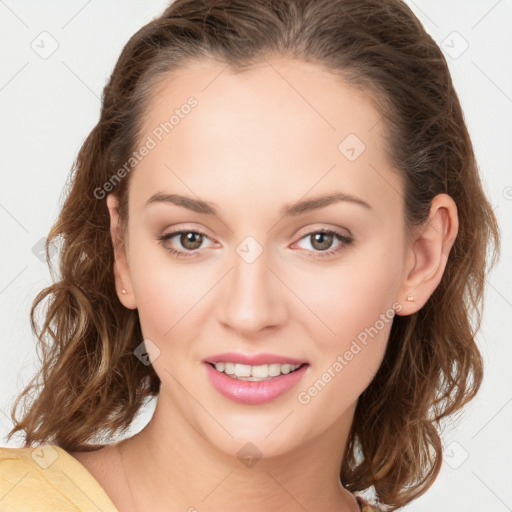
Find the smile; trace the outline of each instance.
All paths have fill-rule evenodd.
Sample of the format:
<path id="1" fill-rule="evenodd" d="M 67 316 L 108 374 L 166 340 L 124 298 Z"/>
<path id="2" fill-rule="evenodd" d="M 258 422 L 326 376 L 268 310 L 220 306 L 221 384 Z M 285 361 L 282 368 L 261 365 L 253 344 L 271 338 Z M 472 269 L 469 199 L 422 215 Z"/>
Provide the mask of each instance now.
<path id="1" fill-rule="evenodd" d="M 210 382 L 219 393 L 232 401 L 245 404 L 254 405 L 270 402 L 287 392 L 299 382 L 307 371 L 309 364 L 305 363 L 298 365 L 282 364 L 267 364 L 255 366 L 220 362 L 214 364 L 206 362 L 204 365 Z"/>

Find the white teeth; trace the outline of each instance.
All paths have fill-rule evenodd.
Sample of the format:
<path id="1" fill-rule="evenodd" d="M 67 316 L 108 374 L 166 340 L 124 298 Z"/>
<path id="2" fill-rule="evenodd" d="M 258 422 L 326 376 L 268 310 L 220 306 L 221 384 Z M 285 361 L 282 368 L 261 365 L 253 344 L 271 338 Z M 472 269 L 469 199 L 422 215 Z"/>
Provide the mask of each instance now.
<path id="1" fill-rule="evenodd" d="M 243 364 L 237 364 L 239 363 L 235 364 L 235 372 L 234 372 L 237 377 L 247 377 L 251 376 L 251 366 Z"/>
<path id="2" fill-rule="evenodd" d="M 278 364 L 267 364 L 255 366 L 246 365 L 244 364 L 224 362 L 217 362 L 215 365 L 216 370 L 238 379 L 255 381 L 264 380 L 284 374 L 287 374 L 299 368 L 302 365 Z"/>
<path id="3" fill-rule="evenodd" d="M 235 364 L 233 363 L 224 363 L 225 367 L 224 372 L 231 375 L 235 373 Z"/>
<path id="4" fill-rule="evenodd" d="M 261 365 L 259 366 L 253 366 L 251 370 L 251 376 L 259 378 L 265 378 L 269 376 L 268 367 L 268 365 Z"/>

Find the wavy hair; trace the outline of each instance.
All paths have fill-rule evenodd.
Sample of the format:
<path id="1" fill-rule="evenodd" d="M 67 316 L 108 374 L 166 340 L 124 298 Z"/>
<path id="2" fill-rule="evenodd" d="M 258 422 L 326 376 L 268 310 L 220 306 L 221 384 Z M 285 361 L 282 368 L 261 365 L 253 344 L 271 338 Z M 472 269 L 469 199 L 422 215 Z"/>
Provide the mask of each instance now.
<path id="1" fill-rule="evenodd" d="M 483 376 L 483 362 L 474 337 L 480 327 L 485 276 L 500 252 L 500 235 L 496 218 L 483 190 L 470 137 L 445 58 L 440 49 L 407 5 L 397 0 L 176 0 L 159 16 L 136 32 L 125 46 L 103 91 L 100 118 L 83 144 L 74 163 L 63 207 L 46 240 L 48 258 L 51 244 L 60 240 L 59 277 L 35 297 L 30 314 L 31 325 L 37 337 L 41 368 L 14 403 L 11 415 L 15 425 L 7 437 L 23 431 L 26 446 L 50 441 L 69 451 L 95 449 L 91 441 L 127 430 L 146 399 L 159 395 L 160 381 L 152 366 L 141 364 L 133 352 L 143 339 L 137 311 L 125 309 L 116 296 L 113 271 L 114 257 L 108 208 L 100 190 L 129 159 L 142 135 L 142 120 L 151 95 L 168 75 L 194 59 L 215 59 L 239 73 L 273 55 L 315 63 L 344 78 L 371 97 L 385 124 L 387 150 L 393 166 L 404 177 L 405 217 L 409 229 L 421 225 L 427 219 L 432 198 L 441 192 L 452 196 L 457 206 L 460 230 L 450 253 L 442 280 L 425 305 L 411 316 L 395 316 L 383 362 L 371 383 L 359 398 L 340 475 L 342 484 L 351 492 L 373 488 L 378 501 L 394 510 L 424 493 L 433 483 L 442 465 L 441 420 L 462 408 L 478 392 Z M 127 223 L 129 174 L 115 186 L 123 232 Z M 24 407 L 22 419 L 15 417 L 22 398 Z M 40 321 L 35 314 L 44 306 Z"/>

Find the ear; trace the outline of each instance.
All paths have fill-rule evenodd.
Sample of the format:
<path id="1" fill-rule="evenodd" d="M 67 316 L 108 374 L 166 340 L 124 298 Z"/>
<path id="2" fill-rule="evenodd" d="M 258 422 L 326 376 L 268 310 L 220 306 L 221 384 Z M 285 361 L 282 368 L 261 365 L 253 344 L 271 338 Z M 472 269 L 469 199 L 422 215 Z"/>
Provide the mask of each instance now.
<path id="1" fill-rule="evenodd" d="M 125 241 L 123 239 L 120 227 L 118 208 L 118 200 L 112 193 L 106 196 L 106 201 L 110 216 L 110 230 L 114 251 L 114 274 L 117 294 L 121 303 L 128 309 L 136 309 L 136 304 L 133 292 Z M 126 293 L 122 292 L 126 289 Z"/>
<path id="2" fill-rule="evenodd" d="M 405 271 L 398 299 L 402 306 L 401 310 L 396 312 L 397 315 L 406 316 L 414 313 L 423 307 L 440 282 L 445 269 L 449 254 L 457 235 L 458 229 L 458 218 L 456 204 L 448 194 L 438 194 L 432 201 L 428 218 L 421 227 L 417 228 L 407 252 Z M 410 296 L 414 300 L 406 300 Z"/>

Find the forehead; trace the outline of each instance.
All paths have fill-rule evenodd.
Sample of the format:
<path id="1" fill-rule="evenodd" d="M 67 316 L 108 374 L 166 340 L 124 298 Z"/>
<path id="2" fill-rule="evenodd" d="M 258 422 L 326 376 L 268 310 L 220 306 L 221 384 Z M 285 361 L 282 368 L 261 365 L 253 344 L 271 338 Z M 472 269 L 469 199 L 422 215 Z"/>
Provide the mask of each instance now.
<path id="1" fill-rule="evenodd" d="M 253 132 L 255 123 L 269 132 L 273 125 L 286 125 L 295 132 L 299 129 L 298 122 L 307 123 L 311 130 L 318 129 L 341 137 L 348 129 L 364 138 L 365 132 L 374 127 L 380 119 L 378 111 L 374 108 L 370 94 L 359 90 L 349 85 L 342 76 L 312 63 L 282 58 L 275 58 L 258 63 L 243 71 L 236 72 L 226 64 L 209 59 L 194 60 L 159 79 L 153 89 L 143 121 L 146 132 L 151 131 L 164 115 L 166 119 L 192 96 L 196 98 L 200 107 L 194 111 L 194 118 L 201 117 L 199 125 L 212 116 L 222 115 L 222 124 L 226 127 L 243 119 L 246 123 L 236 126 L 238 132 L 245 129 L 244 133 Z"/>
<path id="2" fill-rule="evenodd" d="M 157 144 L 138 166 L 142 170 L 133 177 L 150 192 L 162 186 L 161 179 L 164 175 L 174 187 L 177 176 L 186 176 L 189 184 L 199 191 L 205 191 L 201 184 L 208 180 L 208 185 L 227 192 L 234 183 L 267 194 L 270 187 L 277 192 L 285 186 L 293 198 L 304 195 L 309 187 L 315 193 L 334 187 L 356 195 L 376 194 L 383 197 L 383 185 L 394 188 L 394 202 L 400 185 L 396 176 L 383 176 L 390 173 L 383 135 L 384 125 L 370 95 L 351 86 L 340 76 L 311 63 L 284 59 L 268 60 L 238 74 L 223 63 L 205 59 L 190 62 L 184 67 L 170 73 L 154 87 L 143 121 L 142 139 L 152 137 Z M 192 97 L 196 106 L 190 107 Z M 172 178 L 169 167 L 175 172 Z"/>

